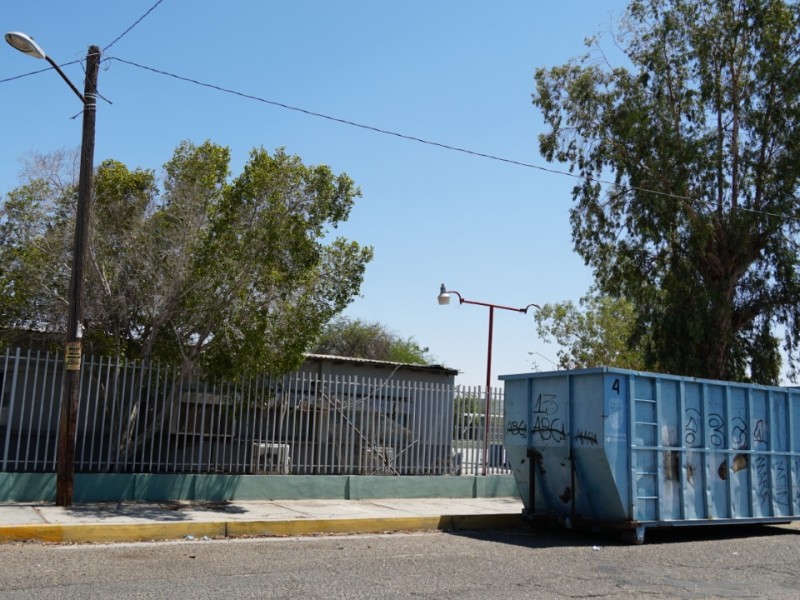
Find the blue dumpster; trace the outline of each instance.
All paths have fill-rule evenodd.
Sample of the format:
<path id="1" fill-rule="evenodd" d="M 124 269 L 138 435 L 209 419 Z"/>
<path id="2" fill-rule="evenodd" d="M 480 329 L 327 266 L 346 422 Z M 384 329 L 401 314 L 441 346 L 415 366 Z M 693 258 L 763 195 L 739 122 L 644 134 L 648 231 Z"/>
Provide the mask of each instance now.
<path id="1" fill-rule="evenodd" d="M 605 368 L 501 376 L 505 389 L 505 449 L 517 483 L 527 518 L 555 520 L 569 527 L 620 528 L 635 542 L 642 544 L 647 527 L 740 523 L 777 523 L 800 519 L 800 389 L 761 386 Z"/>

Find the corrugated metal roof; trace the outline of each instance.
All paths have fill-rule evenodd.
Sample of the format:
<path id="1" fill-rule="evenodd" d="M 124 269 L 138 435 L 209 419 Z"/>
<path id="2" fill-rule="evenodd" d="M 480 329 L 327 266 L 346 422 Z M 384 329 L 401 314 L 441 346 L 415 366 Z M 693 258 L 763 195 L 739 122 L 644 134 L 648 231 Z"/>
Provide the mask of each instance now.
<path id="1" fill-rule="evenodd" d="M 405 368 L 411 370 L 417 370 L 429 372 L 445 373 L 451 375 L 457 375 L 460 371 L 440 365 L 426 365 L 360 358 L 333 355 L 313 354 L 305 354 L 305 357 L 309 359 L 326 360 L 334 362 L 340 362 L 354 364 Z"/>

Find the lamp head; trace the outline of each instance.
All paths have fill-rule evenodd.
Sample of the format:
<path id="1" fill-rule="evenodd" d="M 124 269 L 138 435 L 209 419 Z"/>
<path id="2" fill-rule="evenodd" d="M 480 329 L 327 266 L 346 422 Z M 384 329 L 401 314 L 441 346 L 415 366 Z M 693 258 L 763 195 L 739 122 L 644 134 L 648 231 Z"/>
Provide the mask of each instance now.
<path id="1" fill-rule="evenodd" d="M 440 294 L 438 296 L 438 301 L 439 305 L 448 305 L 450 302 L 450 294 L 448 293 L 445 285 L 441 284 L 440 290 Z"/>
<path id="2" fill-rule="evenodd" d="M 46 54 L 42 48 L 33 40 L 33 38 L 24 33 L 18 32 L 10 32 L 5 34 L 5 40 L 13 47 L 23 53 L 38 59 L 42 59 L 46 58 Z"/>

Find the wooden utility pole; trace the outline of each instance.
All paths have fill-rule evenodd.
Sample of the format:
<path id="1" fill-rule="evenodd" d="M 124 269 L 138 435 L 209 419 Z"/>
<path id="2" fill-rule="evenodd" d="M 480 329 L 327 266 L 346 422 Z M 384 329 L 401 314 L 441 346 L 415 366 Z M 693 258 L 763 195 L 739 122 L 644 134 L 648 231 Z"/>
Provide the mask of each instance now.
<path id="1" fill-rule="evenodd" d="M 84 104 L 78 197 L 74 238 L 72 271 L 69 292 L 69 308 L 66 326 L 66 343 L 65 347 L 63 385 L 57 454 L 56 506 L 71 506 L 73 501 L 77 417 L 79 406 L 82 358 L 84 279 L 84 267 L 88 253 L 89 231 L 93 201 L 93 157 L 94 153 L 97 83 L 101 51 L 98 46 L 90 46 L 87 54 L 85 84 L 83 98 Z"/>

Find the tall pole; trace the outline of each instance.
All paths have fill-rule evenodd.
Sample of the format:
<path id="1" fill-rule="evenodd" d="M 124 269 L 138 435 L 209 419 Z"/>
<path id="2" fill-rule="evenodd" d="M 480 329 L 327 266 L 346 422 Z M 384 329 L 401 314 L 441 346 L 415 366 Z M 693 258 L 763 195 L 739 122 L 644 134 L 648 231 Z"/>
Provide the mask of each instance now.
<path id="1" fill-rule="evenodd" d="M 79 404 L 82 356 L 84 280 L 84 267 L 88 253 L 89 231 L 93 200 L 93 157 L 94 153 L 97 86 L 100 58 L 100 49 L 96 46 L 89 46 L 86 65 L 81 153 L 72 268 L 69 292 L 69 305 L 66 329 L 65 363 L 57 455 L 56 506 L 71 506 L 73 501 L 76 431 Z"/>
<path id="2" fill-rule="evenodd" d="M 518 308 L 466 299 L 458 292 L 454 290 L 447 290 L 446 286 L 442 283 L 438 300 L 440 305 L 450 304 L 450 294 L 457 295 L 460 304 L 470 304 L 489 307 L 489 315 L 488 345 L 487 356 L 486 381 L 485 388 L 486 392 L 484 424 L 482 475 L 486 476 L 488 472 L 489 439 L 491 416 L 491 380 L 493 336 L 493 320 L 495 308 L 527 314 L 528 309 L 532 307 L 539 309 L 539 305 L 531 303 L 522 308 Z"/>
<path id="3" fill-rule="evenodd" d="M 488 458 L 491 409 L 491 376 L 492 356 L 493 334 L 493 326 L 494 306 L 489 306 L 489 321 L 487 362 L 486 377 L 486 395 L 484 423 L 483 459 L 482 476 L 488 475 Z"/>

